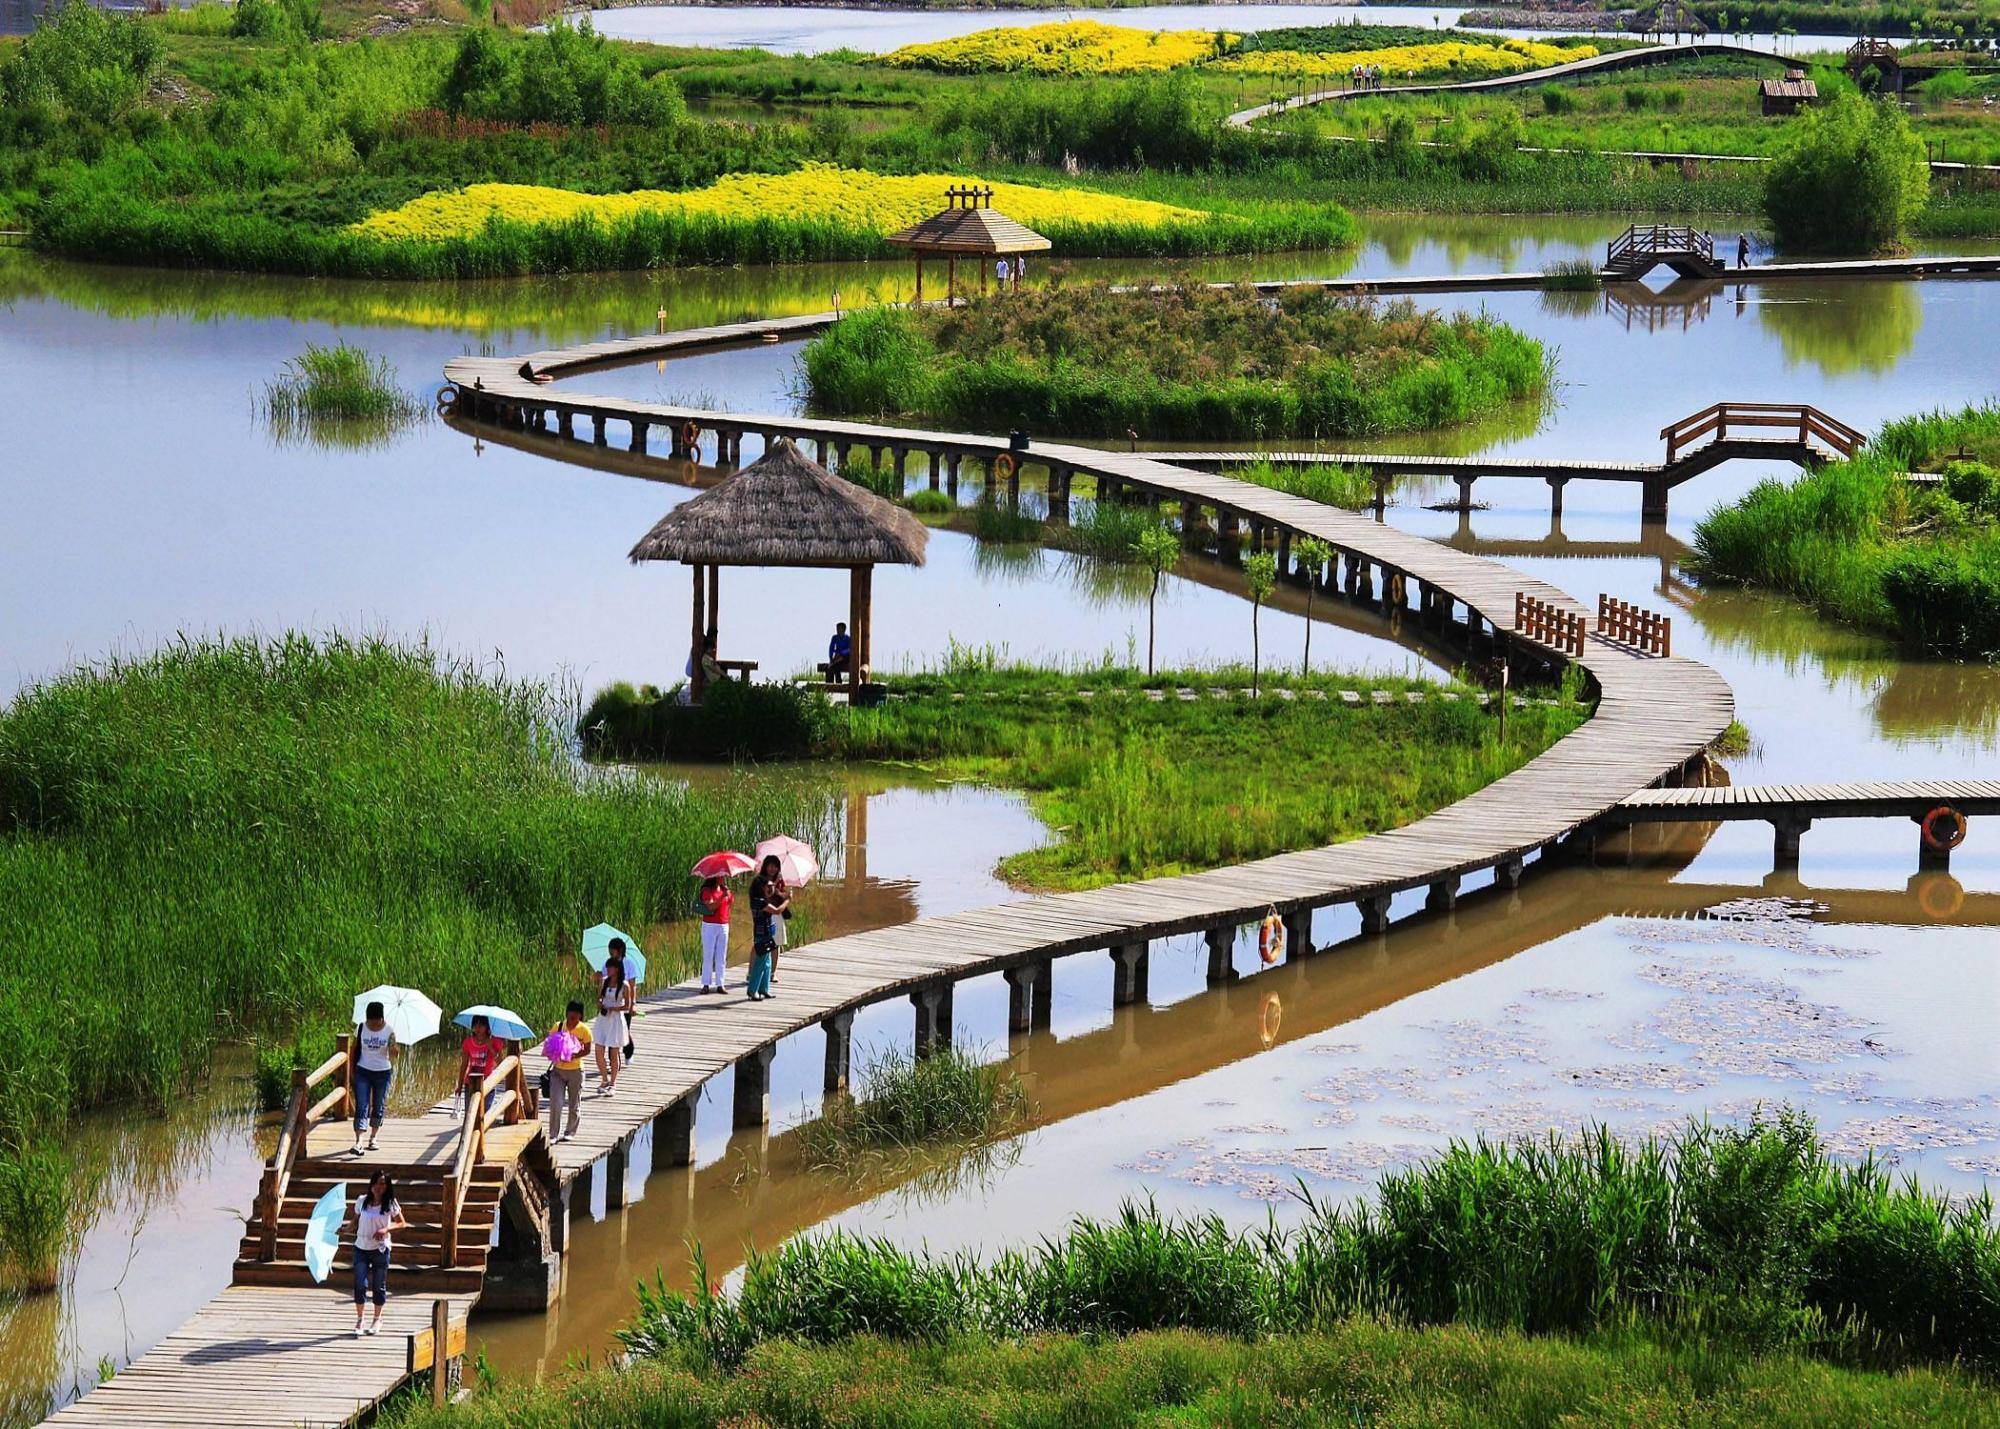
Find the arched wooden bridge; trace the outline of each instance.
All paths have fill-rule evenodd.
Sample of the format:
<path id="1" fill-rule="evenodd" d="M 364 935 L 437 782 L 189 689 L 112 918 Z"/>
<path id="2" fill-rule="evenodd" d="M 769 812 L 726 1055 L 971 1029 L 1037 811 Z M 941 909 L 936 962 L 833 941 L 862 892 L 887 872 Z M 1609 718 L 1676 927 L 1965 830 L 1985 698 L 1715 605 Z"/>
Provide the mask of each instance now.
<path id="1" fill-rule="evenodd" d="M 1286 919 L 1293 957 L 1315 953 L 1317 912 L 1356 905 L 1365 939 L 1380 935 L 1397 912 L 1450 910 L 1469 881 L 1514 887 L 1528 867 L 1570 841 L 1588 842 L 1639 791 L 1682 782 L 1733 715 L 1730 690 L 1705 664 L 1669 654 L 1665 621 L 1622 607 L 1593 631 L 1591 613 L 1564 592 L 1493 562 L 1309 500 L 1141 455 L 1037 442 L 1022 456 L 1047 468 L 1053 513 L 1066 513 L 1073 478 L 1094 481 L 1097 498 L 1179 502 L 1187 538 L 1212 531 L 1224 555 L 1243 545 L 1275 549 L 1289 579 L 1303 579 L 1289 555 L 1298 537 L 1317 536 L 1337 550 L 1330 587 L 1350 600 L 1424 630 L 1463 658 L 1505 662 L 1544 674 L 1575 663 L 1598 697 L 1594 718 L 1518 771 L 1402 829 L 1208 872 L 1042 896 L 827 940 L 788 961 L 780 1000 L 699 997 L 690 981 L 644 999 L 646 1054 L 623 1072 L 616 1099 L 592 1099 L 577 1138 L 552 1147 L 521 1106 L 542 1064 L 533 1050 L 509 1057 L 488 1081 L 493 1108 L 461 1110 L 456 1101 L 384 1126 L 382 1151 L 356 1159 L 339 1153 L 349 1096 L 344 1056 L 302 1075 L 236 1269 L 236 1283 L 167 1340 L 57 1417 L 61 1423 L 339 1423 L 364 1412 L 411 1375 L 460 1351 L 469 1304 L 546 1305 L 557 1296 L 572 1207 L 601 1180 L 607 1207 L 623 1206 L 635 1139 L 651 1130 L 655 1168 L 688 1165 L 699 1096 L 710 1079 L 730 1073 L 736 1126 L 768 1121 L 771 1065 L 779 1041 L 802 1031 L 823 1037 L 826 1088 L 846 1085 L 853 1018 L 860 1008 L 907 997 L 919 1053 L 953 1036 L 953 987 L 967 978 L 998 974 L 1008 982 L 1010 1029 L 1046 1025 L 1056 959 L 1109 955 L 1116 1003 L 1145 999 L 1150 945 L 1161 938 L 1202 934 L 1212 982 L 1230 981 L 1240 933 L 1273 908 Z M 790 437 L 830 454 L 862 445 L 887 454 L 900 472 L 913 451 L 927 455 L 933 481 L 1009 450 L 1006 439 L 802 417 L 730 413 L 586 394 L 549 381 L 609 365 L 809 333 L 835 319 L 828 313 L 599 343 L 520 358 L 461 357 L 446 365 L 457 415 L 503 425 L 560 448 L 644 450 L 657 429 L 685 456 L 690 423 L 724 464 L 741 460 L 744 441 Z M 344 1291 L 312 1283 L 302 1267 L 302 1211 L 335 1178 L 355 1184 L 376 1164 L 394 1168 L 419 1227 L 403 1244 L 389 1339 L 351 1342 Z"/>

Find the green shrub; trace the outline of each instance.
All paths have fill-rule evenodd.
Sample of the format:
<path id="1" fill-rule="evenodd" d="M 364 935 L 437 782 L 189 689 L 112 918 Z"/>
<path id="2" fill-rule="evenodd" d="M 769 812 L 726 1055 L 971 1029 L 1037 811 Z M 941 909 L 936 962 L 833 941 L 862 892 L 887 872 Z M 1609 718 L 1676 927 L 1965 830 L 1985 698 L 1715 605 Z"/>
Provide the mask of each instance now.
<path id="1" fill-rule="evenodd" d="M 679 685 L 664 691 L 650 685 L 637 689 L 622 681 L 599 691 L 578 721 L 578 733 L 587 752 L 602 758 L 656 760 L 736 760 L 805 757 L 822 751 L 829 741 L 835 714 L 829 701 L 819 691 L 789 683 L 756 683 L 723 678 L 709 685 L 701 706 L 682 704 L 686 687 Z"/>
<path id="2" fill-rule="evenodd" d="M 922 488 L 905 497 L 904 503 L 911 511 L 919 515 L 945 515 L 955 512 L 957 504 L 949 494 L 941 490 Z"/>
<path id="3" fill-rule="evenodd" d="M 439 98 L 446 112 L 517 123 L 546 123 L 566 125 L 637 124 L 670 128 L 685 120 L 685 107 L 679 89 L 664 75 L 647 76 L 630 52 L 614 46 L 596 33 L 587 18 L 575 26 L 560 18 L 539 31 L 512 38 L 483 25 L 466 29 Z"/>
<path id="4" fill-rule="evenodd" d="M 1953 500 L 1990 519 L 2000 517 L 2000 468 L 1984 462 L 1966 459 L 1947 463 L 1942 472 L 1946 489 Z"/>
<path id="5" fill-rule="evenodd" d="M 1544 86 L 1537 92 L 1544 112 L 1550 115 L 1563 115 L 1573 112 L 1577 106 L 1576 99 L 1573 93 L 1560 85 L 1550 84 Z"/>
<path id="6" fill-rule="evenodd" d="M 319 0 L 237 0 L 230 33 L 237 37 L 265 40 L 314 40 L 324 37 L 325 25 Z"/>
<path id="7" fill-rule="evenodd" d="M 1669 112 L 1679 111 L 1685 107 L 1687 92 L 1684 87 L 1677 85 L 1669 85 L 1661 88 L 1658 92 L 1658 99 L 1662 109 Z"/>
<path id="8" fill-rule="evenodd" d="M 1780 247 L 1818 252 L 1873 253 L 1902 245 L 1928 200 L 1930 176 L 1923 144 L 1898 106 L 1858 98 L 1839 97 L 1807 108 L 1791 122 L 1766 174 L 1764 209 Z"/>
<path id="9" fill-rule="evenodd" d="M 1651 100 L 1650 94 L 1646 89 L 1638 87 L 1626 87 L 1623 91 L 1623 101 L 1625 109 L 1635 112 L 1642 111 L 1649 107 Z"/>
<path id="10" fill-rule="evenodd" d="M 118 117 L 137 105 L 156 66 L 160 48 L 159 36 L 134 16 L 108 13 L 85 0 L 68 0 L 43 14 L 33 32 L 0 63 L 0 96 L 16 122 L 54 124 L 73 121 L 93 126 Z"/>

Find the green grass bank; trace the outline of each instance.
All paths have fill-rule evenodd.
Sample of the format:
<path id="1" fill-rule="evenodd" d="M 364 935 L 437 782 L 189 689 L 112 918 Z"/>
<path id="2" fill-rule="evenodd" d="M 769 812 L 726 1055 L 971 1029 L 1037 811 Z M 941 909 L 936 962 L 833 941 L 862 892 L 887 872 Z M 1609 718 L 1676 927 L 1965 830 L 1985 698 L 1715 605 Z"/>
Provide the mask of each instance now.
<path id="1" fill-rule="evenodd" d="M 908 419 L 982 431 L 1019 427 L 1063 435 L 1173 439 L 1349 436 L 1436 429 L 1472 419 L 1547 391 L 1553 362 L 1540 343 L 1492 319 L 1421 311 L 1408 301 L 1375 303 L 1304 288 L 1263 295 L 1252 288 L 1173 287 L 1138 293 L 1090 283 L 1029 290 L 946 310 L 871 309 L 856 313 L 810 342 L 801 359 L 808 399 L 820 411 Z"/>
<path id="2" fill-rule="evenodd" d="M 1989 404 L 1951 413 L 1937 412 L 1888 423 L 1857 456 L 1786 483 L 1762 481 L 1737 503 L 1714 510 L 1697 525 L 1692 569 L 1703 580 L 1771 589 L 1801 599 L 1826 616 L 1894 636 L 1915 650 L 1962 659 L 1985 659 L 2000 653 L 2000 406 Z M 1921 485 L 1905 479 L 1911 473 L 1934 473 L 1939 480 Z"/>

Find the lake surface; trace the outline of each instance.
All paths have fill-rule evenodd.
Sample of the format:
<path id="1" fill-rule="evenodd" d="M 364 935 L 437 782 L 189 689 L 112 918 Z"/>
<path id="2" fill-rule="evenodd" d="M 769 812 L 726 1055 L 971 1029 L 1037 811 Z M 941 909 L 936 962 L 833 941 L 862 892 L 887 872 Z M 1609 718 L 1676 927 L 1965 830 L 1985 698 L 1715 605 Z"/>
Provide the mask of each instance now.
<path id="1" fill-rule="evenodd" d="M 1009 1042 L 999 978 L 966 984 L 956 1014 L 970 1041 L 1014 1056 L 1038 1107 L 1031 1126 L 962 1175 L 898 1173 L 850 1183 L 802 1173 L 789 1129 L 818 1108 L 819 1043 L 808 1035 L 780 1047 L 769 1134 L 729 1135 L 727 1077 L 708 1088 L 693 1170 L 651 1179 L 628 1209 L 578 1230 L 566 1299 L 550 1317 L 481 1317 L 475 1330 L 501 1374 L 533 1373 L 608 1344 L 639 1275 L 683 1276 L 689 1235 L 725 1270 L 742 1252 L 830 1222 L 935 1246 L 996 1247 L 1140 1194 L 1249 1225 L 1298 1213 L 1287 1187 L 1340 1198 L 1454 1135 L 1512 1135 L 1599 1119 L 1632 1134 L 1781 1101 L 1810 1108 L 1843 1153 L 1870 1149 L 1957 1193 L 1990 1184 L 2000 1166 L 2000 1062 L 1990 1034 L 2000 1007 L 2000 845 L 1975 826 L 1947 881 L 1915 882 L 1915 832 L 1889 823 L 1827 823 L 1807 834 L 1799 879 L 1768 883 L 1770 832 L 1752 824 L 1533 880 L 1519 892 L 1209 993 L 1192 942 L 1156 949 L 1149 1004 L 1112 1012 L 1104 959 L 1059 964 L 1053 1029 Z M 673 677 L 688 597 L 680 572 L 627 565 L 630 543 L 690 490 L 664 462 L 591 470 L 431 422 L 361 449 L 277 441 L 257 413 L 256 394 L 303 344 L 345 338 L 388 356 L 408 386 L 429 391 L 452 353 L 526 349 L 680 325 L 903 293 L 900 268 L 871 265 L 433 285 L 349 284 L 96 268 L 0 248 L 0 364 L 15 383 L 0 473 L 0 696 L 71 664 L 188 632 L 360 628 L 419 635 L 523 673 L 581 682 Z M 1512 562 L 1585 598 L 1600 589 L 1673 613 L 1676 649 L 1712 663 L 1734 687 L 1754 748 L 1729 764 L 1738 782 L 1797 782 L 1990 772 L 2000 749 L 2000 672 L 1917 660 L 1764 596 L 1695 590 L 1673 571 L 1697 515 L 1773 472 L 1738 463 L 1679 489 L 1667 530 L 1645 530 L 1624 487 L 1571 486 L 1557 527 L 1541 482 L 1481 482 L 1469 515 L 1426 510 L 1427 487 L 1401 492 L 1390 521 Z M 1502 316 L 1558 348 L 1555 402 L 1446 439 L 1469 448 L 1657 460 L 1661 425 L 1721 398 L 1812 401 L 1856 425 L 1993 395 L 1989 285 L 1945 282 L 1582 295 L 1490 294 L 1437 300 Z M 103 1117 L 85 1130 L 121 1168 L 63 1295 L 0 1308 L 0 1414 L 19 1420 L 146 1348 L 219 1288 L 256 1180 L 260 1136 L 242 1069 L 224 1066 L 171 1122 Z M 1146 625 L 1143 592 L 1085 563 L 938 534 L 925 569 L 882 574 L 878 642 L 891 664 L 937 661 L 952 640 L 1073 661 L 1129 658 Z M 861 771 L 844 791 L 848 816 L 813 911 L 823 934 L 1006 899 L 993 865 L 1047 835 L 1015 795 Z M 1075 265 L 1106 276 L 1303 276 L 1523 269 L 1598 252 L 1623 220 L 1376 221 L 1363 251 L 1178 265 Z M 706 395 L 739 411 L 795 408 L 794 348 L 781 345 L 575 378 L 591 391 Z M 811 660 L 824 633 L 795 612 L 845 600 L 821 578 L 732 572 L 724 639 L 782 671 Z M 1241 658 L 1249 623 L 1227 572 L 1193 568 L 1167 592 L 1159 627 L 1167 659 Z M 1398 673 L 1428 668 L 1375 623 L 1322 607 L 1314 661 Z M 908 1008 L 885 1004 L 857 1020 L 862 1045 L 906 1038 Z M 1303 621 L 1283 610 L 1263 622 L 1268 659 L 1296 659 Z M 1346 910 L 1320 918 L 1319 942 L 1353 932 Z M 1826 906 L 1810 919 L 1778 894 Z"/>

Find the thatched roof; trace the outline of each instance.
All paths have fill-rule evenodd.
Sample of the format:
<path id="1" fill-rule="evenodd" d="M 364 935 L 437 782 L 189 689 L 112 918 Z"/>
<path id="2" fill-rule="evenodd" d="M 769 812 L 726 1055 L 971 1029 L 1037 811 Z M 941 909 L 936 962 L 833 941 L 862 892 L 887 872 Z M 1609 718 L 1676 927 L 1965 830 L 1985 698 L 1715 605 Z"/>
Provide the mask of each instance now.
<path id="1" fill-rule="evenodd" d="M 885 238 L 888 243 L 927 253 L 994 255 L 1049 250 L 1052 241 L 990 207 L 992 188 L 953 188 L 947 191 L 948 209 Z"/>
<path id="2" fill-rule="evenodd" d="M 909 511 L 825 470 L 803 454 L 789 438 L 774 438 L 760 460 L 668 512 L 630 551 L 631 561 L 673 560 L 693 564 L 752 566 L 850 566 L 874 564 L 924 564 L 928 531 Z"/>

